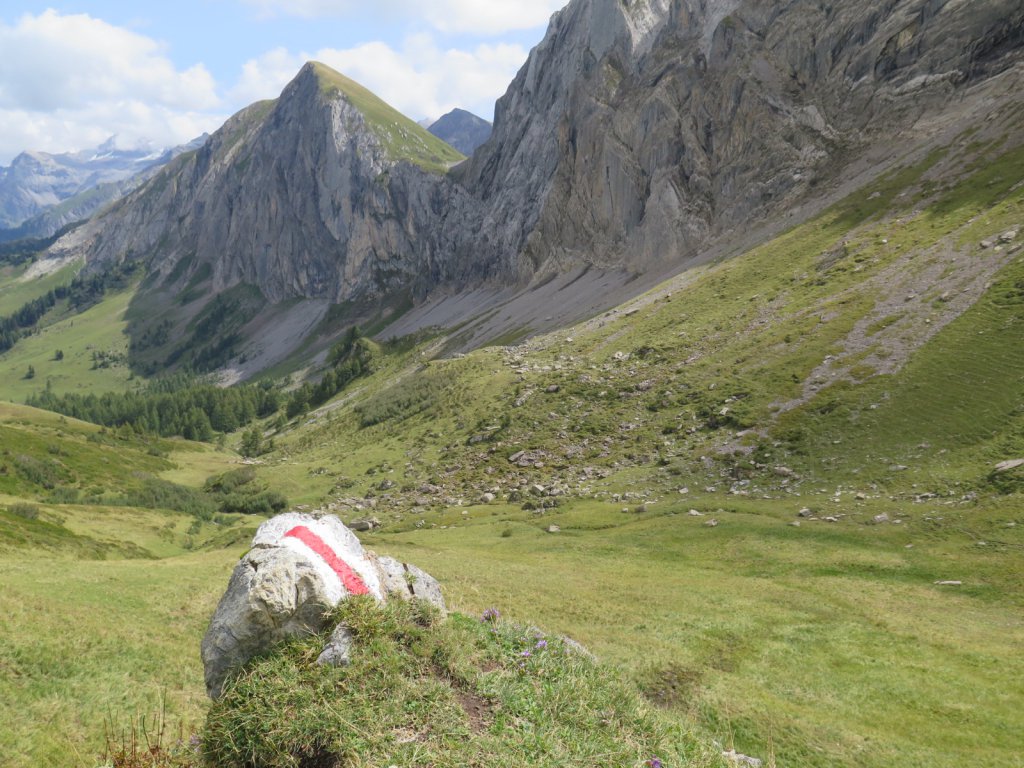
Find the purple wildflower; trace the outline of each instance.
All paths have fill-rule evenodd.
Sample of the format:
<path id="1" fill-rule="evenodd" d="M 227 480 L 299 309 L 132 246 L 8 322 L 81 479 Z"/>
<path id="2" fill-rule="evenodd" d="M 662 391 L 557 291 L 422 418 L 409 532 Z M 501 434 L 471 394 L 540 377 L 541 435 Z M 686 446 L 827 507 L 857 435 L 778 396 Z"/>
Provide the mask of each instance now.
<path id="1" fill-rule="evenodd" d="M 532 655 L 530 651 L 526 650 L 522 651 L 520 655 L 525 658 L 527 658 L 531 656 Z"/>
<path id="2" fill-rule="evenodd" d="M 491 608 L 485 609 L 481 617 L 481 622 L 495 622 L 501 616 L 500 611 L 496 608 Z"/>
<path id="3" fill-rule="evenodd" d="M 539 650 L 543 650 L 547 648 L 548 644 L 546 640 L 541 639 L 536 642 L 535 649 Z"/>
<path id="4" fill-rule="evenodd" d="M 661 760 L 657 757 L 654 757 L 647 761 L 647 765 L 651 768 L 662 768 L 663 765 Z"/>

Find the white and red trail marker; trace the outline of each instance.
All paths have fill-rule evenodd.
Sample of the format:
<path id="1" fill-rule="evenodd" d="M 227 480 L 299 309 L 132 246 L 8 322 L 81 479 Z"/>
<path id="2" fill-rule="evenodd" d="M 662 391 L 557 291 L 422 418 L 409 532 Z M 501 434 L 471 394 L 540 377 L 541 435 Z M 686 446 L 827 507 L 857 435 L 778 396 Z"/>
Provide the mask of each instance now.
<path id="1" fill-rule="evenodd" d="M 356 571 L 337 555 L 333 548 L 307 526 L 297 526 L 283 535 L 286 539 L 290 538 L 299 541 L 315 554 L 338 578 L 348 593 L 355 595 L 363 595 L 370 594 L 370 590 Z"/>

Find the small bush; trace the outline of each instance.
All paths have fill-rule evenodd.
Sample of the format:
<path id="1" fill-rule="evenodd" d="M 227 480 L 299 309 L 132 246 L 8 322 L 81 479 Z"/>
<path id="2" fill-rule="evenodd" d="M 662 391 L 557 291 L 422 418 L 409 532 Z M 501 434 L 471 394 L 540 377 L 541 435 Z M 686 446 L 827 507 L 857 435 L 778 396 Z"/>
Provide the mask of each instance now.
<path id="1" fill-rule="evenodd" d="M 7 508 L 9 513 L 27 520 L 38 520 L 40 515 L 39 508 L 34 505 L 23 503 L 15 503 Z"/>

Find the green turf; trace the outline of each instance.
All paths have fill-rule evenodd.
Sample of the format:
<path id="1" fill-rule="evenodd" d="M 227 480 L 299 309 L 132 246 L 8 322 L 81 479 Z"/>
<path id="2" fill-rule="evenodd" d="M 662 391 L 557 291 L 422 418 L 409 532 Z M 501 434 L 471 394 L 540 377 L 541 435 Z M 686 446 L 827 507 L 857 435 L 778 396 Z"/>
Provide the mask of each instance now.
<path id="1" fill-rule="evenodd" d="M 411 162 L 432 173 L 443 174 L 453 165 L 465 159 L 462 154 L 392 107 L 361 85 L 319 62 L 312 64 L 323 94 L 334 97 L 341 93 L 363 114 L 368 126 L 384 145 L 390 159 Z"/>

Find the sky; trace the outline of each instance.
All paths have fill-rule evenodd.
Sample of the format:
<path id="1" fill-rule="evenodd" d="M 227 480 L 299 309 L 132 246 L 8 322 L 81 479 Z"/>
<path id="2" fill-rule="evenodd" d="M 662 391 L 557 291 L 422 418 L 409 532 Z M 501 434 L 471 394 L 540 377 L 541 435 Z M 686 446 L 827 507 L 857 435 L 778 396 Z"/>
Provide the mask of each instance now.
<path id="1" fill-rule="evenodd" d="M 465 108 L 491 121 L 495 104 L 546 30 L 549 17 L 568 0 L 336 0 L 179 0 L 141 3 L 110 0 L 41 3 L 5 0 L 0 6 L 0 166 L 27 149 L 56 153 L 92 148 L 116 134 L 118 146 L 175 146 L 219 127 L 228 116 L 256 100 L 276 97 L 305 61 L 320 60 L 360 82 L 413 119 L 435 119 L 455 107 Z"/>

